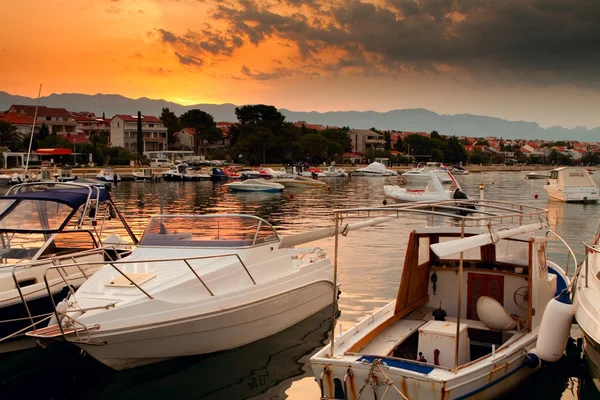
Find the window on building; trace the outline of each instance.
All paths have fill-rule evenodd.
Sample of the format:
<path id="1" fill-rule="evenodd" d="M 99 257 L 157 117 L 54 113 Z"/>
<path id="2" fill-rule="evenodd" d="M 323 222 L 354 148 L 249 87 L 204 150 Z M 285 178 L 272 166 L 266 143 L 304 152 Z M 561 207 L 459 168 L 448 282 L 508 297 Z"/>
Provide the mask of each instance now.
<path id="1" fill-rule="evenodd" d="M 46 121 L 51 121 L 51 117 L 48 116 L 44 119 L 46 119 Z"/>
<path id="2" fill-rule="evenodd" d="M 149 127 L 152 128 L 154 127 L 154 124 L 149 124 Z"/>

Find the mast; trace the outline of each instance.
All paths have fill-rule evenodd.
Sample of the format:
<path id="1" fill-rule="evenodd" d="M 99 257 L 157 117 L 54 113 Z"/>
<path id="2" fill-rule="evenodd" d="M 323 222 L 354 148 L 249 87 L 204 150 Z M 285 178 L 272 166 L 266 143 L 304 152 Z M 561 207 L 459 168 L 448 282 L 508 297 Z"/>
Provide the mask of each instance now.
<path id="1" fill-rule="evenodd" d="M 34 114 L 33 122 L 31 132 L 28 151 L 27 156 L 24 175 L 26 175 L 27 174 L 31 151 L 34 133 L 34 130 L 36 122 L 40 96 L 41 94 L 42 84 L 40 84 L 40 85 L 36 102 L 36 106 Z"/>

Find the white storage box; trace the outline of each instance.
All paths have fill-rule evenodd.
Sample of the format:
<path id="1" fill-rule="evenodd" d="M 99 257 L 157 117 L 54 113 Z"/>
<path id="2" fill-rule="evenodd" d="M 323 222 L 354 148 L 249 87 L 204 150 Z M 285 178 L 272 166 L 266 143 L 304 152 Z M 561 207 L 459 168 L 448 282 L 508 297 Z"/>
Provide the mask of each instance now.
<path id="1" fill-rule="evenodd" d="M 426 360 L 428 364 L 435 364 L 435 350 L 439 351 L 438 358 L 440 366 L 447 368 L 454 368 L 455 360 L 456 338 L 456 332 L 457 324 L 453 322 L 431 320 L 419 329 L 418 350 Z M 470 362 L 470 344 L 468 336 L 468 324 L 460 324 L 459 335 L 459 355 L 458 360 L 460 365 Z"/>

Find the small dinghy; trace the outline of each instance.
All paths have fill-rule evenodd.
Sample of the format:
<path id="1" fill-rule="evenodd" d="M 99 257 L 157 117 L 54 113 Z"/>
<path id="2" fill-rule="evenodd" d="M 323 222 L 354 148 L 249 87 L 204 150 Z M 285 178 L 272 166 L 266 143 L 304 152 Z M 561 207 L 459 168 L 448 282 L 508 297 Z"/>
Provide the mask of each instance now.
<path id="1" fill-rule="evenodd" d="M 384 185 L 384 195 L 391 198 L 404 202 L 431 201 L 439 201 L 450 200 L 454 198 L 456 191 L 444 189 L 444 188 L 436 174 L 430 171 L 430 180 L 425 189 L 409 189 L 397 186 L 398 185 Z M 461 198 L 469 198 L 466 195 Z M 457 189 L 460 190 L 459 186 Z"/>

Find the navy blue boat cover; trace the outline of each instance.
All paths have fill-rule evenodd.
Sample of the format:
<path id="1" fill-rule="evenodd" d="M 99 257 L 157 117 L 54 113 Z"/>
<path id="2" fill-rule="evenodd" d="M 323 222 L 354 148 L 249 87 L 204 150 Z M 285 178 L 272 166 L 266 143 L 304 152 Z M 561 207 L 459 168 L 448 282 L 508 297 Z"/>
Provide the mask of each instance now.
<path id="1" fill-rule="evenodd" d="M 22 192 L 17 193 L 0 197 L 0 199 L 18 199 L 54 201 L 66 204 L 75 209 L 84 204 L 85 204 L 88 198 L 89 190 L 85 188 L 59 188 L 55 189 L 52 189 L 40 191 Z M 99 189 L 95 187 L 91 187 L 91 200 L 96 199 L 98 189 L 99 191 L 99 200 L 102 202 L 110 200 L 110 192 L 104 189 Z"/>

